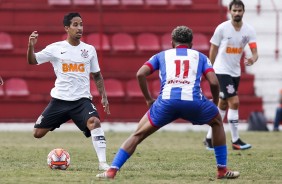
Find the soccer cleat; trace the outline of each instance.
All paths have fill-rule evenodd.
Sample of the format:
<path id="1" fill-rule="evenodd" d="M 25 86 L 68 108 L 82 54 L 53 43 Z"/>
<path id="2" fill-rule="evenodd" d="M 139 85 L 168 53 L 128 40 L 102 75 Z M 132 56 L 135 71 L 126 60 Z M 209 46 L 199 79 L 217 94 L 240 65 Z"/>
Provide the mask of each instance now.
<path id="1" fill-rule="evenodd" d="M 203 143 L 205 144 L 203 145 L 205 145 L 207 150 L 213 151 L 214 149 L 213 145 L 212 144 L 212 139 L 210 139 L 206 138 Z"/>
<path id="2" fill-rule="evenodd" d="M 249 144 L 244 143 L 240 138 L 235 142 L 232 142 L 232 146 L 233 150 L 243 150 L 250 149 L 252 146 Z"/>
<path id="3" fill-rule="evenodd" d="M 98 170 L 103 171 L 107 171 L 110 167 L 106 162 L 100 162 L 99 165 Z"/>
<path id="4" fill-rule="evenodd" d="M 275 132 L 279 132 L 279 128 L 274 128 L 273 131 Z"/>
<path id="5" fill-rule="evenodd" d="M 97 178 L 102 179 L 114 179 L 115 176 L 117 171 L 119 170 L 114 168 L 109 168 L 108 170 L 102 173 L 96 175 Z"/>
<path id="6" fill-rule="evenodd" d="M 239 177 L 240 175 L 241 174 L 237 171 L 231 171 L 225 168 L 226 169 L 220 169 L 218 170 L 217 179 L 234 179 Z"/>

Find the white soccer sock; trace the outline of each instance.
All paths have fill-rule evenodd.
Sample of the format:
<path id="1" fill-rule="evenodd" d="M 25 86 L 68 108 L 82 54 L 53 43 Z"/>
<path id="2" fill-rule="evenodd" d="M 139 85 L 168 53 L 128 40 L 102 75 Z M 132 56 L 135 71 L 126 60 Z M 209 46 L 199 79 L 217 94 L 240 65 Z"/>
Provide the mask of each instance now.
<path id="1" fill-rule="evenodd" d="M 239 138 L 238 126 L 239 124 L 239 117 L 238 110 L 229 109 L 228 112 L 227 116 L 228 122 L 230 129 L 232 141 L 233 142 L 237 141 Z"/>
<path id="2" fill-rule="evenodd" d="M 226 111 L 227 110 L 223 110 L 219 108 L 218 108 L 220 116 L 221 116 L 222 120 L 223 121 L 225 117 Z"/>
<path id="3" fill-rule="evenodd" d="M 210 126 L 207 134 L 206 137 L 208 139 L 212 139 L 212 128 Z"/>
<path id="4" fill-rule="evenodd" d="M 106 140 L 104 134 L 104 132 L 102 128 L 98 128 L 91 130 L 91 132 L 92 141 L 95 151 L 96 151 L 99 162 L 106 162 Z"/>
<path id="5" fill-rule="evenodd" d="M 224 118 L 226 113 L 226 110 L 222 110 L 219 108 L 218 108 L 220 116 L 221 116 L 222 120 L 222 122 Z M 207 139 L 211 139 L 212 137 L 212 129 L 210 126 L 208 132 L 206 136 Z"/>

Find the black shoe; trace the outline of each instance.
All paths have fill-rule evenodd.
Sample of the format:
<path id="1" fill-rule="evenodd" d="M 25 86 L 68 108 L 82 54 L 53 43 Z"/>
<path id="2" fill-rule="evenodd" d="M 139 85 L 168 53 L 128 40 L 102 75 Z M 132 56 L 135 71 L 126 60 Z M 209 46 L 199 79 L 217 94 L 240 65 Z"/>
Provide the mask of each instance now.
<path id="1" fill-rule="evenodd" d="M 233 150 L 241 150 L 250 149 L 252 146 L 251 145 L 244 142 L 239 138 L 237 141 L 233 142 L 232 141 L 232 146 Z"/>
<path id="2" fill-rule="evenodd" d="M 203 142 L 206 147 L 207 150 L 213 151 L 214 149 L 213 145 L 212 144 L 212 139 L 210 139 L 206 138 Z"/>
<path id="3" fill-rule="evenodd" d="M 274 128 L 273 131 L 275 132 L 279 132 L 279 128 Z"/>

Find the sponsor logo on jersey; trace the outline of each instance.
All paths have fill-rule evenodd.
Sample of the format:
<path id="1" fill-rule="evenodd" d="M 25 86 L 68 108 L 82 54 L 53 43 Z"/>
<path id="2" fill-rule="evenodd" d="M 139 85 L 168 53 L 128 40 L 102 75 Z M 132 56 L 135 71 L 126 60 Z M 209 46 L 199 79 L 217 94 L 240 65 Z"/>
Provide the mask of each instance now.
<path id="1" fill-rule="evenodd" d="M 85 65 L 82 63 L 79 64 L 75 63 L 63 63 L 62 66 L 62 70 L 64 73 L 69 72 L 85 72 Z"/>
<path id="2" fill-rule="evenodd" d="M 226 49 L 226 53 L 231 54 L 241 54 L 243 50 L 243 48 L 239 47 L 241 48 L 231 47 L 228 46 Z"/>
<path id="3" fill-rule="evenodd" d="M 187 80 L 176 79 L 172 79 L 174 80 L 170 80 L 166 83 L 169 84 L 188 84 L 191 82 Z"/>

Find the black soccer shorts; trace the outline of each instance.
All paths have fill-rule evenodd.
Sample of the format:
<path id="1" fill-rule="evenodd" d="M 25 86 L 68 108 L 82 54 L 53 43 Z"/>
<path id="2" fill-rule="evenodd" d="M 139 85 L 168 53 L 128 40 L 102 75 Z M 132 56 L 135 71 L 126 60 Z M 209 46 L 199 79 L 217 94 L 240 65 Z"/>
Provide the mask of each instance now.
<path id="1" fill-rule="evenodd" d="M 237 95 L 238 91 L 238 89 L 240 81 L 240 77 L 233 77 L 229 75 L 223 74 L 216 74 L 217 77 L 219 81 L 220 87 L 220 94 L 219 96 L 220 98 L 225 100 L 226 99 Z"/>
<path id="2" fill-rule="evenodd" d="M 90 137 L 91 135 L 90 131 L 87 126 L 87 121 L 89 118 L 94 116 L 100 119 L 96 107 L 92 104 L 91 100 L 87 98 L 83 98 L 76 101 L 66 101 L 53 98 L 52 98 L 48 105 L 35 123 L 34 128 L 51 128 L 51 132 L 52 131 L 57 128 L 58 128 L 64 123 L 70 120 L 72 120 L 76 125 L 84 134 L 86 137 Z"/>

